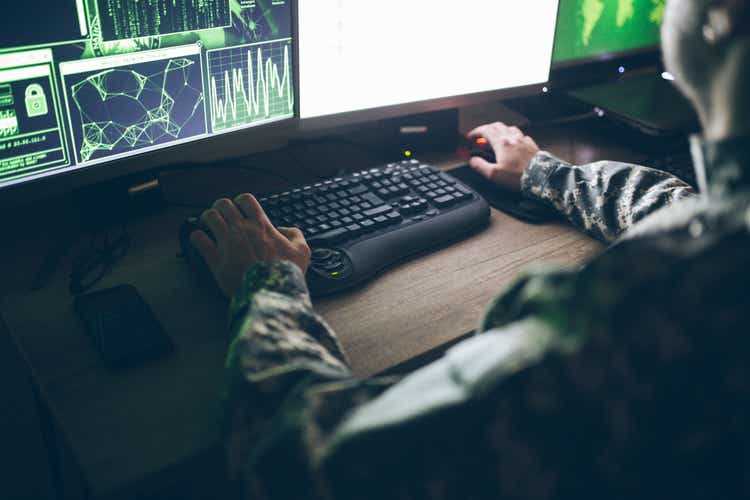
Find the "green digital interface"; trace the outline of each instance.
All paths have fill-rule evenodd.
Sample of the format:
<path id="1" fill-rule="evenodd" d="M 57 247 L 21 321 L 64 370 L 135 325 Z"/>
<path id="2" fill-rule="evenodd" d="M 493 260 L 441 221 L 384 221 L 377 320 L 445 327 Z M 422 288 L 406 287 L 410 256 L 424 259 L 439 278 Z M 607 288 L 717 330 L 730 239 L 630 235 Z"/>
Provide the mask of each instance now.
<path id="1" fill-rule="evenodd" d="M 555 49 L 553 59 L 554 63 L 563 63 L 590 59 L 609 54 L 614 54 L 656 46 L 660 40 L 660 26 L 663 19 L 666 0 L 561 0 L 557 27 Z"/>
<path id="2" fill-rule="evenodd" d="M 34 7 L 47 13 L 39 30 L 29 30 L 24 9 L 6 10 L 0 22 L 0 187 L 90 165 L 104 163 L 246 127 L 251 127 L 294 117 L 294 100 L 291 10 L 291 0 L 37 0 Z"/>

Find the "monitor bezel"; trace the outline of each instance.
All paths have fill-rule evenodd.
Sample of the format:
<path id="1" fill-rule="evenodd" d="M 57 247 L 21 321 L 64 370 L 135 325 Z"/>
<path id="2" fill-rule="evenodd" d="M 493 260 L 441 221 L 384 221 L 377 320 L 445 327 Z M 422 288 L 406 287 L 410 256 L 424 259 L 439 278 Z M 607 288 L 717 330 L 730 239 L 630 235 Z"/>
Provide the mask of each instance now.
<path id="1" fill-rule="evenodd" d="M 588 58 L 553 64 L 550 79 L 550 89 L 557 91 L 564 91 L 582 86 L 613 81 L 626 77 L 630 74 L 650 71 L 655 73 L 663 71 L 662 53 L 659 46 L 650 46 L 628 51 L 607 53 Z"/>
<path id="2" fill-rule="evenodd" d="M 293 41 L 294 47 L 294 67 L 298 115 L 299 133 L 302 137 L 318 135 L 323 132 L 349 126 L 370 122 L 465 107 L 517 97 L 527 97 L 544 93 L 549 89 L 552 71 L 552 63 L 556 38 L 553 41 L 553 49 L 550 55 L 550 72 L 546 81 L 528 85 L 476 93 L 420 101 L 327 115 L 318 117 L 302 118 L 299 112 L 299 105 L 301 101 L 300 85 L 299 44 L 299 8 L 298 1 L 293 1 L 293 17 L 297 31 Z M 560 9 L 560 0 L 558 0 L 555 18 L 555 32 L 556 32 Z"/>

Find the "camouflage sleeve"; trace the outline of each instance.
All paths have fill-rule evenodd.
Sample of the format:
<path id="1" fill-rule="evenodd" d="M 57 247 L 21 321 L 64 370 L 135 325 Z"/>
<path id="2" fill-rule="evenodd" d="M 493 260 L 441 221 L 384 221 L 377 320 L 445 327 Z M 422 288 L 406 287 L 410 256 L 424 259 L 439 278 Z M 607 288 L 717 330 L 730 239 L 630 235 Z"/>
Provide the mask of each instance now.
<path id="1" fill-rule="evenodd" d="M 307 385 L 289 397 L 279 411 L 273 434 L 276 438 L 255 452 L 248 475 L 251 493 L 247 498 L 351 500 L 394 498 L 409 500 L 464 498 L 496 498 L 537 497 L 548 486 L 542 464 L 534 462 L 539 447 L 545 447 L 545 433 L 515 428 L 541 418 L 528 408 L 538 403 L 526 397 L 527 372 L 531 366 L 541 366 L 556 353 L 566 355 L 578 345 L 577 335 L 560 336 L 546 315 L 559 310 L 558 302 L 570 303 L 575 295 L 570 272 L 542 272 L 523 278 L 508 297 L 493 305 L 483 325 L 488 331 L 451 349 L 442 359 L 401 379 L 344 380 Z M 543 282 L 552 288 L 546 293 L 533 292 Z M 543 369 L 543 385 L 551 373 Z M 528 301 L 528 307 L 514 305 Z"/>
<path id="2" fill-rule="evenodd" d="M 573 293 L 566 273 L 547 273 L 536 276 L 556 289 L 535 298 L 536 306 L 528 310 L 512 306 L 516 299 L 502 301 L 506 309 L 494 308 L 492 319 L 484 322 L 491 331 L 453 348 L 442 359 L 400 381 L 390 378 L 359 380 L 351 375 L 335 337 L 311 308 L 300 271 L 288 262 L 256 266 L 247 276 L 232 305 L 232 330 L 235 336 L 227 360 L 228 381 L 226 399 L 229 461 L 235 476 L 243 479 L 246 499 L 318 499 L 335 500 L 396 498 L 406 499 L 456 498 L 479 487 L 498 492 L 520 480 L 538 481 L 523 463 L 513 466 L 522 450 L 515 450 L 492 481 L 482 476 L 497 458 L 485 434 L 489 413 L 481 409 L 482 401 L 493 393 L 498 385 L 565 347 L 549 324 L 529 314 L 555 308 L 554 303 Z M 534 288 L 527 279 L 519 290 Z M 523 438 L 508 441 L 523 447 Z M 510 406 L 507 418 L 517 413 Z M 527 292 L 517 294 L 529 299 Z M 515 397 L 510 391 L 508 403 Z"/>
<path id="3" fill-rule="evenodd" d="M 689 185 L 668 173 L 645 167 L 616 162 L 601 162 L 580 166 L 571 165 L 546 152 L 540 152 L 532 161 L 522 177 L 522 191 L 527 196 L 552 206 L 576 226 L 591 236 L 607 243 L 612 243 L 635 224 L 647 216 L 666 206 L 695 194 Z"/>
<path id="4" fill-rule="evenodd" d="M 279 409 L 286 398 L 310 384 L 349 378 L 351 374 L 346 357 L 335 335 L 323 319 L 313 310 L 303 274 L 297 266 L 289 262 L 258 263 L 246 275 L 230 306 L 230 330 L 232 337 L 226 361 L 226 380 L 224 393 L 227 441 L 230 468 L 235 475 L 251 461 L 251 452 L 261 449 L 274 439 L 273 432 Z"/>

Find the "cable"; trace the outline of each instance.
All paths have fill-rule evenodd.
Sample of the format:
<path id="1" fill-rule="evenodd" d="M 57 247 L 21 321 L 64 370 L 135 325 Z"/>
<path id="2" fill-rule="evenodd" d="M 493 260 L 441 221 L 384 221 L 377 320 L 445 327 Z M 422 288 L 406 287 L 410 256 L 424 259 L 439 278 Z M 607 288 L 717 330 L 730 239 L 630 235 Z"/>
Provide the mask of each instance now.
<path id="1" fill-rule="evenodd" d="M 69 289 L 71 294 L 76 295 L 83 293 L 91 289 L 109 273 L 116 263 L 125 257 L 129 251 L 132 239 L 126 228 L 122 227 L 113 237 L 108 230 L 91 234 L 90 246 L 73 259 L 71 268 Z"/>

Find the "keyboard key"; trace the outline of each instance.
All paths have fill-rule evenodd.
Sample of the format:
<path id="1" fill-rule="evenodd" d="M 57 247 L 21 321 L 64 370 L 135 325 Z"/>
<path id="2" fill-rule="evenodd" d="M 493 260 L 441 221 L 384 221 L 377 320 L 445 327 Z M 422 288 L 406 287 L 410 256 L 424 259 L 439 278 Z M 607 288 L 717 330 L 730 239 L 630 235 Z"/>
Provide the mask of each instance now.
<path id="1" fill-rule="evenodd" d="M 383 200 L 381 199 L 377 196 L 372 193 L 367 193 L 362 196 L 362 199 L 369 203 L 373 206 L 379 206 L 384 204 Z"/>
<path id="2" fill-rule="evenodd" d="M 457 201 L 456 198 L 451 195 L 444 195 L 446 196 L 439 197 L 433 200 L 433 204 L 440 208 L 446 207 L 451 205 Z"/>
<path id="3" fill-rule="evenodd" d="M 352 237 L 356 237 L 357 236 L 363 232 L 363 227 L 358 224 L 351 224 L 346 226 L 346 228 L 349 232 Z"/>
<path id="4" fill-rule="evenodd" d="M 360 226 L 362 226 L 363 230 L 367 232 L 375 230 L 377 227 L 377 225 L 373 220 L 369 219 L 365 219 L 359 222 Z"/>
<path id="5" fill-rule="evenodd" d="M 373 219 L 378 226 L 383 226 L 388 224 L 388 218 L 384 216 L 380 215 L 382 216 L 373 217 L 375 218 Z"/>
<path id="6" fill-rule="evenodd" d="M 363 214 L 368 217 L 373 217 L 387 213 L 393 210 L 393 207 L 389 205 L 383 205 L 381 206 L 364 211 Z"/>
<path id="7" fill-rule="evenodd" d="M 362 194 L 368 192 L 368 190 L 365 186 L 361 185 L 359 185 L 349 190 L 350 195 L 357 195 Z"/>
<path id="8" fill-rule="evenodd" d="M 391 224 L 400 222 L 402 220 L 402 216 L 397 212 L 393 211 L 388 213 L 385 216 Z"/>

